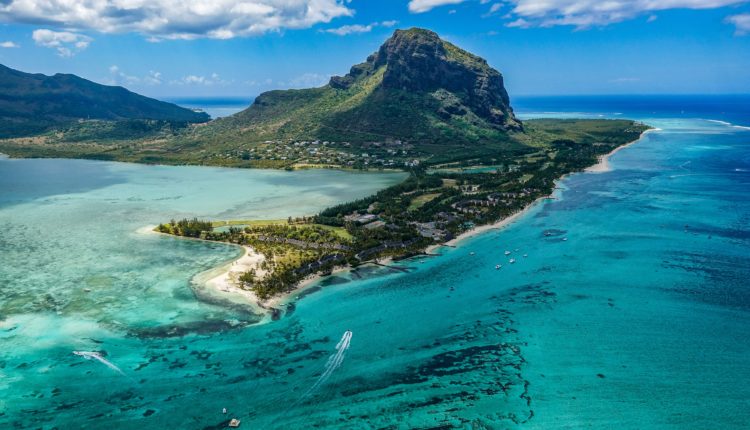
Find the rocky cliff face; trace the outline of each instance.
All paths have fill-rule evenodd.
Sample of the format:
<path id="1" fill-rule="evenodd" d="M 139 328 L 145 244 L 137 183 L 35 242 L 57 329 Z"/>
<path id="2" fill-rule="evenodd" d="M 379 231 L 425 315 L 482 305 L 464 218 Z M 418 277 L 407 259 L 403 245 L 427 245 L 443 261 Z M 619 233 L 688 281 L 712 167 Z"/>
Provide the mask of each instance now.
<path id="1" fill-rule="evenodd" d="M 440 102 L 436 113 L 444 119 L 464 116 L 472 113 L 489 124 L 498 128 L 518 130 L 522 128 L 521 123 L 515 117 L 500 73 L 489 66 L 485 60 L 444 41 L 434 32 L 417 28 L 406 30 L 397 30 L 366 62 L 353 67 L 347 76 L 331 78 L 330 85 L 335 88 L 345 89 L 363 76 L 371 74 L 382 67 L 386 67 L 381 84 L 382 88 L 417 93 L 429 93 Z"/>

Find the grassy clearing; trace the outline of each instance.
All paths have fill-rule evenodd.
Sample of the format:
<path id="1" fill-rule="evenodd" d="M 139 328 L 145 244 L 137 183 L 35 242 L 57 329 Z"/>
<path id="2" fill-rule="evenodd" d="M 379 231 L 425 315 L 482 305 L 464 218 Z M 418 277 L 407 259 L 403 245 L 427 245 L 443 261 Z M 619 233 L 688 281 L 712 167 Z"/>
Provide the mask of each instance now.
<path id="1" fill-rule="evenodd" d="M 409 211 L 413 211 L 418 209 L 427 203 L 433 200 L 441 195 L 441 193 L 432 193 L 428 194 L 423 194 L 413 199 L 410 204 L 408 208 Z"/>
<path id="2" fill-rule="evenodd" d="M 289 222 L 285 219 L 279 219 L 275 220 L 229 220 L 213 221 L 212 224 L 213 227 L 235 226 L 239 225 L 256 226 L 279 225 L 284 225 Z"/>
<path id="3" fill-rule="evenodd" d="M 284 219 L 278 219 L 274 220 L 227 220 L 213 221 L 211 225 L 215 228 L 229 226 L 245 226 L 260 227 L 276 225 L 288 225 L 288 220 Z M 344 227 L 337 227 L 320 224 L 292 224 L 298 228 L 313 227 L 318 227 L 332 232 L 342 239 L 347 241 L 351 241 L 353 237 Z"/>

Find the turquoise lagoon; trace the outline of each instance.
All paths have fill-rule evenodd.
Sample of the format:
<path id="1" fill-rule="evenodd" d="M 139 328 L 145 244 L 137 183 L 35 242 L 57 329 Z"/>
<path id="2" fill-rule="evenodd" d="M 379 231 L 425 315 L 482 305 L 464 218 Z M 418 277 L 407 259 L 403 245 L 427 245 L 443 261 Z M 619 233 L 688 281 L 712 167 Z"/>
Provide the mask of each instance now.
<path id="1" fill-rule="evenodd" d="M 365 268 L 328 277 L 290 303 L 282 319 L 261 325 L 244 308 L 195 296 L 190 277 L 237 255 L 233 248 L 138 233 L 138 228 L 171 216 L 276 217 L 313 211 L 337 198 L 353 198 L 398 179 L 388 176 L 317 172 L 307 181 L 283 173 L 194 168 L 170 168 L 59 160 L 0 160 L 2 241 L 0 277 L 0 428 L 222 429 L 230 417 L 242 419 L 242 428 L 468 428 L 731 429 L 745 427 L 750 420 L 750 131 L 730 123 L 727 117 L 631 114 L 660 129 L 612 157 L 612 172 L 575 174 L 562 181 L 555 200 L 544 201 L 508 228 L 463 241 L 457 248 L 440 248 L 441 256 L 420 258 L 399 263 L 407 272 Z M 72 350 L 99 351 L 125 374 L 72 354 Z M 574 105 L 576 116 L 602 113 Z M 268 199 L 268 187 L 278 187 L 278 199 Z M 519 261 L 509 265 L 506 249 Z M 539 116 L 529 108 L 523 116 Z M 241 177 L 251 185 L 236 185 Z"/>

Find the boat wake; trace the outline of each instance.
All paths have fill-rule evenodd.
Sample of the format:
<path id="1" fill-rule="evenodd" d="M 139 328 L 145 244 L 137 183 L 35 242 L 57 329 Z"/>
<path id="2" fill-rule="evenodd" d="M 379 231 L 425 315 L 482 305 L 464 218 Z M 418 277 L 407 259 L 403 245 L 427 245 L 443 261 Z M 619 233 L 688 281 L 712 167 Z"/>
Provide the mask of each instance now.
<path id="1" fill-rule="evenodd" d="M 103 357 L 100 353 L 96 352 L 80 351 L 73 351 L 73 354 L 84 358 L 88 360 L 94 360 L 98 361 L 113 370 L 124 376 L 126 376 L 124 372 L 118 367 L 114 364 Z"/>
<path id="2" fill-rule="evenodd" d="M 322 385 L 326 382 L 337 368 L 339 368 L 345 357 L 345 353 L 349 349 L 352 336 L 352 332 L 347 330 L 337 344 L 335 353 L 330 355 L 323 372 L 313 386 L 308 389 L 303 395 L 298 402 L 303 400 L 313 393 Z"/>

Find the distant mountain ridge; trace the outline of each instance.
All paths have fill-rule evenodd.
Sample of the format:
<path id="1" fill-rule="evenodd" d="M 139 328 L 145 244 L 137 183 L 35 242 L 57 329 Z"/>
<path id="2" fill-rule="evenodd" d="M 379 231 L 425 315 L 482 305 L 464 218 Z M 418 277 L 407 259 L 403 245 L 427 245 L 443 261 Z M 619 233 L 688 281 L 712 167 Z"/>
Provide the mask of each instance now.
<path id="1" fill-rule="evenodd" d="M 365 62 L 353 66 L 347 75 L 333 77 L 324 87 L 298 90 L 276 90 L 261 94 L 249 108 L 231 117 L 218 120 L 201 129 L 202 136 L 214 138 L 220 136 L 247 141 L 298 139 L 318 139 L 334 141 L 362 142 L 397 139 L 419 144 L 467 144 L 496 143 L 508 140 L 508 132 L 523 131 L 523 125 L 514 116 L 501 74 L 489 66 L 485 60 L 441 39 L 437 34 L 429 30 L 414 28 L 406 30 L 398 30 L 373 54 Z"/>
<path id="2" fill-rule="evenodd" d="M 0 65 L 0 137 L 31 135 L 81 119 L 122 120 L 142 119 L 193 123 L 206 121 L 210 119 L 207 114 L 180 107 L 176 105 L 139 95 L 119 86 L 109 86 L 98 84 L 71 74 L 56 74 L 52 76 L 26 73 Z"/>

